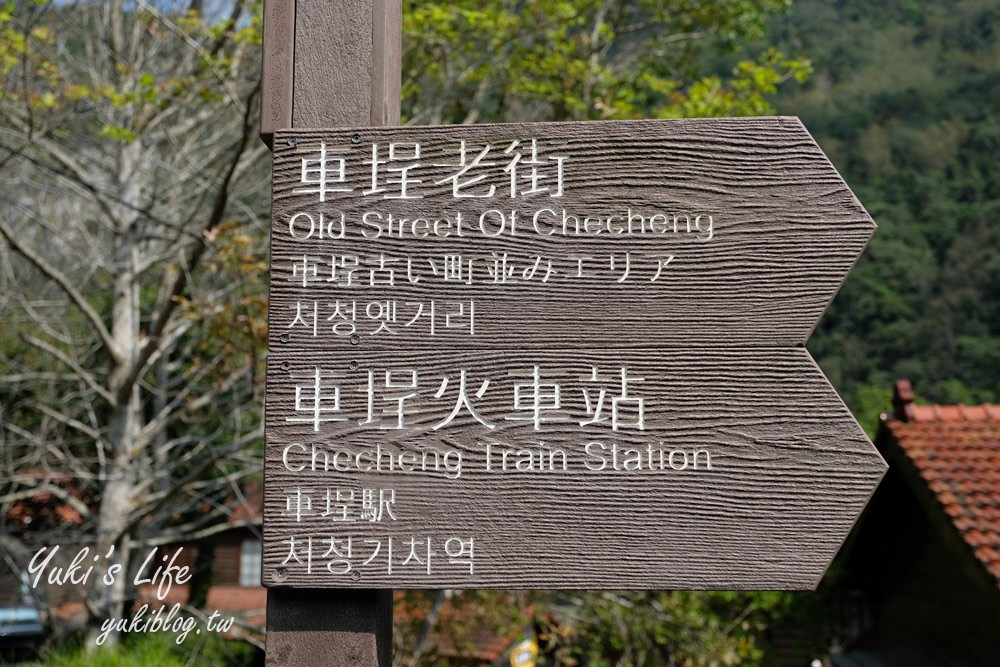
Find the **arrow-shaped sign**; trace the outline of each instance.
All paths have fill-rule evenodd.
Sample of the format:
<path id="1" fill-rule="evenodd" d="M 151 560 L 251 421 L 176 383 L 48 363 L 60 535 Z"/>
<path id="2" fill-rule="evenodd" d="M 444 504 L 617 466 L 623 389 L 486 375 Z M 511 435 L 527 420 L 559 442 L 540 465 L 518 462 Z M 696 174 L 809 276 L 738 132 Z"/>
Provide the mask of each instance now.
<path id="1" fill-rule="evenodd" d="M 796 118 L 756 118 L 287 131 L 275 133 L 266 474 L 264 580 L 267 585 L 315 587 L 449 587 L 814 588 L 885 471 L 886 466 L 802 346 L 876 226 Z"/>

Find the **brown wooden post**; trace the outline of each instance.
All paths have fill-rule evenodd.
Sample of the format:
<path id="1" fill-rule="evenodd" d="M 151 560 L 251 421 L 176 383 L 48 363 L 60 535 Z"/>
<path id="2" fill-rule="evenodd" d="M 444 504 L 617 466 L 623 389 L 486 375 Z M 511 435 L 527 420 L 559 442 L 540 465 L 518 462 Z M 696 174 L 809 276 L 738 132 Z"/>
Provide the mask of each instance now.
<path id="1" fill-rule="evenodd" d="M 401 0 L 340 0 L 334 3 L 321 0 L 264 0 L 264 54 L 262 66 L 262 98 L 261 135 L 267 142 L 276 129 L 398 125 L 400 113 L 401 63 Z"/>
<path id="2" fill-rule="evenodd" d="M 400 112 L 402 0 L 264 0 L 261 136 L 271 146 L 274 131 L 287 128 L 317 128 L 398 125 Z M 270 667 L 324 665 L 339 667 L 388 667 L 391 663 L 392 592 L 388 590 L 349 590 L 269 588 L 267 606 L 266 664 Z"/>

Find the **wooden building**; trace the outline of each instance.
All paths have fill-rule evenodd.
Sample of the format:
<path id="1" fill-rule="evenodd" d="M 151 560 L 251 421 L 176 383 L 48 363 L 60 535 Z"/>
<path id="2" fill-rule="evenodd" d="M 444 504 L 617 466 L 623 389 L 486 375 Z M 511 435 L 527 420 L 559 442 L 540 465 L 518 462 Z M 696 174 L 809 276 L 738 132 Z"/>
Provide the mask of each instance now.
<path id="1" fill-rule="evenodd" d="M 1000 405 L 962 406 L 917 405 L 908 381 L 896 382 L 892 413 L 884 415 L 875 443 L 889 464 L 889 471 L 831 570 L 828 598 L 839 600 L 836 623 L 841 647 L 820 662 L 838 667 L 895 667 L 1000 665 Z"/>
<path id="2" fill-rule="evenodd" d="M 266 591 L 261 584 L 261 528 L 263 489 L 259 485 L 248 490 L 245 499 L 231 502 L 232 512 L 223 528 L 195 542 L 168 546 L 165 551 L 181 550 L 176 565 L 187 565 L 194 574 L 190 584 L 173 586 L 165 602 L 190 605 L 210 612 L 218 611 L 238 619 L 230 636 L 262 640 L 266 606 Z M 152 586 L 139 587 L 137 604 L 147 601 L 159 604 Z"/>

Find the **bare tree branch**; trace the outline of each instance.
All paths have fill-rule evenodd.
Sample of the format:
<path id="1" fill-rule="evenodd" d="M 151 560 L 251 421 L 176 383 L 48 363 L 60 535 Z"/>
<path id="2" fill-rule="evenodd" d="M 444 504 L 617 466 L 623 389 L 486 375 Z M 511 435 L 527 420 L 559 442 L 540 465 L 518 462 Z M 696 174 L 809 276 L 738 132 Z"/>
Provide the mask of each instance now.
<path id="1" fill-rule="evenodd" d="M 76 373 L 78 377 L 105 400 L 112 405 L 115 401 L 114 395 L 100 383 L 97 380 L 93 375 L 84 369 L 75 361 L 61 351 L 45 342 L 34 337 L 23 335 L 22 340 L 36 348 L 45 352 L 65 365 Z"/>
<path id="2" fill-rule="evenodd" d="M 17 56 L 16 71 L 6 78 L 0 104 L 0 200 L 38 223 L 28 229 L 9 216 L 0 220 L 4 257 L 19 258 L 3 267 L 0 317 L 11 317 L 20 331 L 0 357 L 0 391 L 4 399 L 0 499 L 38 500 L 41 486 L 10 486 L 13 473 L 49 467 L 72 478 L 51 477 L 46 484 L 89 510 L 81 537 L 109 558 L 94 568 L 128 567 L 131 547 L 147 538 L 168 541 L 207 537 L 224 528 L 240 483 L 259 475 L 262 428 L 257 412 L 258 335 L 255 327 L 231 330 L 232 341 L 214 341 L 209 334 L 225 324 L 215 320 L 243 310 L 243 299 L 258 298 L 228 264 L 229 222 L 263 232 L 267 201 L 260 193 L 266 153 L 256 140 L 256 111 L 259 85 L 254 40 L 241 38 L 258 24 L 246 11 L 257 3 L 233 0 L 209 16 L 177 18 L 153 2 L 59 3 L 51 0 L 45 23 L 31 3 L 16 3 L 11 15 L 19 31 L 33 41 Z M 88 593 L 92 630 L 100 619 L 121 614 L 114 607 L 128 596 L 123 577 L 110 586 L 93 586 Z M 53 38 L 33 39 L 35 24 Z M 22 263 L 32 270 L 13 273 Z"/>
<path id="3" fill-rule="evenodd" d="M 56 410 L 45 404 L 36 402 L 32 405 L 37 410 L 70 427 L 99 444 L 102 439 L 101 433 L 87 425 Z"/>
<path id="4" fill-rule="evenodd" d="M 230 160 L 223 182 L 216 191 L 214 204 L 202 229 L 202 233 L 205 237 L 220 224 L 225 213 L 228 200 L 230 183 L 238 165 L 238 157 L 242 155 L 251 138 L 255 134 L 253 116 L 254 103 L 260 88 L 259 83 L 254 88 L 250 99 L 244 107 L 242 131 L 234 153 L 236 157 Z M 186 290 L 188 273 L 182 270 L 176 274 L 172 284 L 166 291 L 167 296 L 161 304 L 144 346 L 136 363 L 130 379 L 132 383 L 143 372 L 156 348 L 155 345 L 160 339 L 177 306 L 176 298 Z M 207 244 L 203 241 L 194 246 L 185 264 L 185 268 L 196 267 L 207 249 Z"/>
<path id="5" fill-rule="evenodd" d="M 84 316 L 112 358 L 119 359 L 121 354 L 111 335 L 100 316 L 86 299 L 63 273 L 50 264 L 38 253 L 33 249 L 24 245 L 2 219 L 0 219 L 0 233 L 8 243 L 15 251 L 60 288 L 70 301 Z M 88 375 L 80 371 L 82 376 Z M 74 364 L 67 363 L 71 368 Z"/>

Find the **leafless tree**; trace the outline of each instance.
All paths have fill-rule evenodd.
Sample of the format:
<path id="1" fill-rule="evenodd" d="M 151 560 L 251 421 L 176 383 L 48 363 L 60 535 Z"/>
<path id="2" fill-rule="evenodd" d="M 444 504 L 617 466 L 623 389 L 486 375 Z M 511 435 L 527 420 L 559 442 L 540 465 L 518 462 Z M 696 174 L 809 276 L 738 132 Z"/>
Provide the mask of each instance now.
<path id="1" fill-rule="evenodd" d="M 118 615 L 129 594 L 127 576 L 118 576 L 110 587 L 101 583 L 105 569 L 117 563 L 125 571 L 139 548 L 211 533 L 225 516 L 227 498 L 239 498 L 242 481 L 259 474 L 261 441 L 259 374 L 263 336 L 264 226 L 268 175 L 264 147 L 257 138 L 259 4 L 246 0 L 171 2 L 20 2 L 0 24 L 4 36 L 0 64 L 0 310 L 3 332 L 0 342 L 0 512 L 47 493 L 79 514 L 83 538 L 101 556 L 91 577 L 87 605 L 92 621 Z M 55 537 L 35 534 L 43 544 Z"/>

